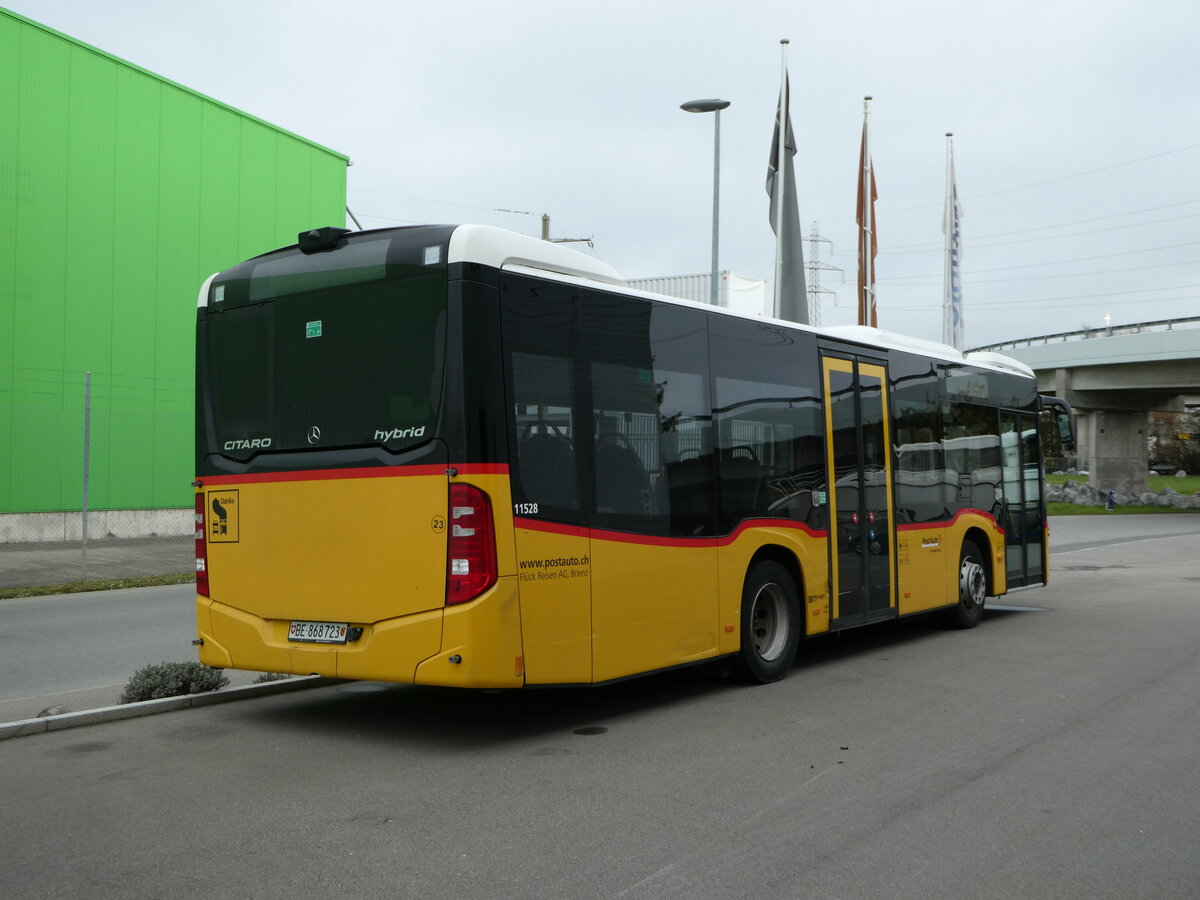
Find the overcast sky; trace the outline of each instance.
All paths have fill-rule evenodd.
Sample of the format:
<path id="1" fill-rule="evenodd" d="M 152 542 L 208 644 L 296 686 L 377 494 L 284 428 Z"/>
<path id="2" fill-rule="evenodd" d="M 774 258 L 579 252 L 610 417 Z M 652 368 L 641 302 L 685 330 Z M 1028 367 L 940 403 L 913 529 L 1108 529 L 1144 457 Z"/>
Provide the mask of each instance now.
<path id="1" fill-rule="evenodd" d="M 160 0 L 0 0 L 19 13 L 351 157 L 347 201 L 366 228 L 411 223 L 480 222 L 538 235 L 542 212 L 552 217 L 552 236 L 593 238 L 593 252 L 628 278 L 706 272 L 711 258 L 713 116 L 682 113 L 681 102 L 711 96 L 733 101 L 721 119 L 721 267 L 748 277 L 769 277 L 774 253 L 764 181 L 780 81 L 780 38 L 788 38 L 800 213 L 805 234 L 816 228 L 833 243 L 823 275 L 822 323 L 851 324 L 855 316 L 855 192 L 864 95 L 871 95 L 871 142 L 877 180 L 879 325 L 940 341 L 946 132 L 953 132 L 964 244 L 963 271 L 967 346 L 1105 324 L 1200 315 L 1200 5 L 1193 0 L 1078 0 L 786 2 L 739 0 L 559 2 L 226 0 L 174 4 Z"/>

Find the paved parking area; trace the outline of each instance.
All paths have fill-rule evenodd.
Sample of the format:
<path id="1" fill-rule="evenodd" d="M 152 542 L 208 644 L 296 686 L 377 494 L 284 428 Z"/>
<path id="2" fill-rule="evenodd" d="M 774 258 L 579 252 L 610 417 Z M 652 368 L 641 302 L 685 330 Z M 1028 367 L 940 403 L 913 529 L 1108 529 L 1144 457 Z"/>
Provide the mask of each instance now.
<path id="1" fill-rule="evenodd" d="M 45 542 L 41 543 L 0 543 L 0 588 L 25 587 L 65 583 L 84 580 L 102 580 L 141 576 L 181 574 L 194 571 L 194 540 L 190 535 L 148 538 L 99 540 L 90 542 L 85 551 L 80 543 Z"/>

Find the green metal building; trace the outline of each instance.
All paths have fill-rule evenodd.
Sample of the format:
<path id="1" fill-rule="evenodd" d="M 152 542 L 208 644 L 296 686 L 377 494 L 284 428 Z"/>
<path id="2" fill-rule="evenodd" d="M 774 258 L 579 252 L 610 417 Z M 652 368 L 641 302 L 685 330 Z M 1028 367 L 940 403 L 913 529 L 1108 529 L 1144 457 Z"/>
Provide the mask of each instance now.
<path id="1" fill-rule="evenodd" d="M 195 309 L 199 286 L 208 275 L 253 255 L 294 241 L 298 230 L 344 222 L 347 158 L 0 7 L 0 515 L 81 510 L 83 486 L 85 381 L 90 381 L 89 509 L 112 510 L 179 508 L 191 505 Z M 23 539 L 17 535 L 0 530 L 0 541 Z"/>

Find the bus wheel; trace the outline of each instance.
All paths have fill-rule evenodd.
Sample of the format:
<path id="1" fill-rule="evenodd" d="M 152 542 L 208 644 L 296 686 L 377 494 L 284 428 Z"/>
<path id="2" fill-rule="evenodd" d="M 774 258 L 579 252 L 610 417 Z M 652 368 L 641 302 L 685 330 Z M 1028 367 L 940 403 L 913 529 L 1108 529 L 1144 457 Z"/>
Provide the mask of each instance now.
<path id="1" fill-rule="evenodd" d="M 972 628 L 979 624 L 983 615 L 987 585 L 986 574 L 982 561 L 984 557 L 974 542 L 964 541 L 960 556 L 959 583 L 959 598 L 957 604 L 949 610 L 949 621 L 958 628 Z"/>
<path id="2" fill-rule="evenodd" d="M 797 589 L 790 574 L 785 567 L 776 562 L 760 561 L 749 569 L 744 586 L 741 609 L 741 645 L 736 666 L 737 673 L 742 680 L 754 683 L 766 683 L 779 680 L 786 675 L 795 658 L 800 637 L 801 621 Z"/>

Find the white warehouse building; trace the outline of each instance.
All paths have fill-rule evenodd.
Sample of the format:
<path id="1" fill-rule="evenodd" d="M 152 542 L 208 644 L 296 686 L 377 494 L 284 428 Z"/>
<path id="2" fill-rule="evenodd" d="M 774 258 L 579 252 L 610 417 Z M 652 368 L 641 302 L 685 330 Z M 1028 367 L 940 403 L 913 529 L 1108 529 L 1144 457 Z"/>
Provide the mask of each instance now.
<path id="1" fill-rule="evenodd" d="M 739 313 L 751 315 L 765 315 L 767 298 L 765 280 L 749 278 L 724 270 L 719 273 L 717 305 Z M 631 288 L 665 295 L 695 302 L 709 304 L 711 299 L 711 273 L 631 279 L 626 282 Z"/>

